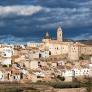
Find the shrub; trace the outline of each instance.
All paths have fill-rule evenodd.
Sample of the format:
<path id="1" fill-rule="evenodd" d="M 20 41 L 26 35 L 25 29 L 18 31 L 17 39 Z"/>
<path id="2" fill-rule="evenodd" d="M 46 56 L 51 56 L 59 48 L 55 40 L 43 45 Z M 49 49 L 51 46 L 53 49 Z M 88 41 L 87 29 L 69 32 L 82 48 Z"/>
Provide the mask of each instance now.
<path id="1" fill-rule="evenodd" d="M 7 65 L 3 65 L 3 67 L 7 67 Z"/>
<path id="2" fill-rule="evenodd" d="M 62 81 L 66 80 L 65 79 L 65 78 L 60 76 L 59 74 L 58 76 L 56 77 Z"/>

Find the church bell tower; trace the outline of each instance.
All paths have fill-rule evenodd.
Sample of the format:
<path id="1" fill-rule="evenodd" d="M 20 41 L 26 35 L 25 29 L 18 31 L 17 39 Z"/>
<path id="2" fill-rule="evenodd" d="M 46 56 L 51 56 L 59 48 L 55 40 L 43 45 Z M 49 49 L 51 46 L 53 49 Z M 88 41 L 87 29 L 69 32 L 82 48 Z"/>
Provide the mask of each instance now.
<path id="1" fill-rule="evenodd" d="M 61 26 L 58 26 L 57 31 L 57 41 L 63 41 L 63 35 L 62 37 L 63 32 L 62 34 L 62 30 Z"/>

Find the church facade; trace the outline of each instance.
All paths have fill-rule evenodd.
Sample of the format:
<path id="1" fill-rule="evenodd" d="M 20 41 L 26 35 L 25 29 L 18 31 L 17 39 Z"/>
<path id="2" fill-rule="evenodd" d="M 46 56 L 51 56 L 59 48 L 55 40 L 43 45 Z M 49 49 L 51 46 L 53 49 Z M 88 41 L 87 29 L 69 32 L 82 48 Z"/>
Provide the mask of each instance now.
<path id="1" fill-rule="evenodd" d="M 42 40 L 44 51 L 46 49 L 50 51 L 51 53 L 51 55 L 65 55 L 63 54 L 67 55 L 68 59 L 71 60 L 79 60 L 79 58 L 82 54 L 87 55 L 92 55 L 92 46 L 86 45 L 79 42 L 74 42 L 70 41 L 72 42 L 64 41 L 63 40 L 63 34 L 62 29 L 60 26 L 58 27 L 56 33 L 57 31 L 57 36 L 56 40 L 54 40 L 50 38 L 48 33 L 47 32 L 43 40 Z"/>

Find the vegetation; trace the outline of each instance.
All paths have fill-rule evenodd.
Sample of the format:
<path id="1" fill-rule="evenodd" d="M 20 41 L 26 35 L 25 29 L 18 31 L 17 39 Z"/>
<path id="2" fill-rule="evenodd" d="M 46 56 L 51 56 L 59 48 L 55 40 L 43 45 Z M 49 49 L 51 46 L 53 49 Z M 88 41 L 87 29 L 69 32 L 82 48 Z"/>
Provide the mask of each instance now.
<path id="1" fill-rule="evenodd" d="M 62 81 L 66 80 L 65 79 L 65 78 L 60 76 L 59 74 L 58 76 L 56 77 Z"/>
<path id="2" fill-rule="evenodd" d="M 3 88 L 5 89 L 0 89 L 0 92 L 21 92 L 21 89 L 13 88 Z"/>
<path id="3" fill-rule="evenodd" d="M 80 88 L 80 83 L 69 83 L 65 82 L 67 83 L 55 83 L 51 85 L 55 88 Z"/>
<path id="4" fill-rule="evenodd" d="M 89 81 L 85 83 L 77 82 L 52 82 L 48 81 L 50 82 L 42 81 L 44 82 L 40 81 L 39 81 L 36 83 L 25 84 L 25 87 L 21 88 L 22 87 L 22 84 L 20 84 L 21 86 L 18 86 L 18 84 L 14 85 L 15 84 L 10 84 L 8 85 L 7 83 L 7 87 L 5 83 L 5 85 L 1 84 L 0 85 L 0 92 L 22 92 L 24 90 L 28 92 L 40 92 L 37 90 L 36 89 L 35 85 L 40 85 L 38 86 L 43 85 L 44 88 L 44 85 L 47 86 L 45 85 L 50 86 L 56 88 L 79 88 L 83 87 L 87 88 L 88 92 L 90 92 L 90 91 L 92 87 L 92 82 L 90 78 Z M 23 85 L 24 85 L 24 84 L 23 83 Z M 33 85 L 35 86 L 32 86 Z M 35 87 L 35 88 L 34 89 L 34 87 Z"/>
<path id="5" fill-rule="evenodd" d="M 79 81 L 75 82 L 49 82 L 51 81 L 45 82 L 47 81 L 43 82 L 38 82 L 34 84 L 43 85 L 47 85 L 51 86 L 55 88 L 79 88 L 83 87 L 87 88 L 88 92 L 90 92 L 90 91 L 92 88 L 92 82 L 89 78 L 89 81 L 85 82 L 77 82 Z"/>
<path id="6" fill-rule="evenodd" d="M 9 67 L 12 67 L 11 63 L 10 65 L 9 63 Z"/>
<path id="7" fill-rule="evenodd" d="M 3 65 L 3 67 L 7 67 L 7 65 Z"/>
<path id="8" fill-rule="evenodd" d="M 89 60 L 90 56 L 89 55 L 85 55 L 83 54 L 78 58 L 81 60 Z"/>

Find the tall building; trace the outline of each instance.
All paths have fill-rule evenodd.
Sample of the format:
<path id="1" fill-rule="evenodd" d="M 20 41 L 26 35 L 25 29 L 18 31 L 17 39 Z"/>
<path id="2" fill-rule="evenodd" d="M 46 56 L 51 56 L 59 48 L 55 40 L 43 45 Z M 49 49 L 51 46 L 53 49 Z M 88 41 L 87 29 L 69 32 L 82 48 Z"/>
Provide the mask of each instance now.
<path id="1" fill-rule="evenodd" d="M 58 25 L 57 32 L 57 40 L 59 41 L 63 41 L 62 33 L 63 35 L 62 31 L 62 28 L 59 26 Z"/>

